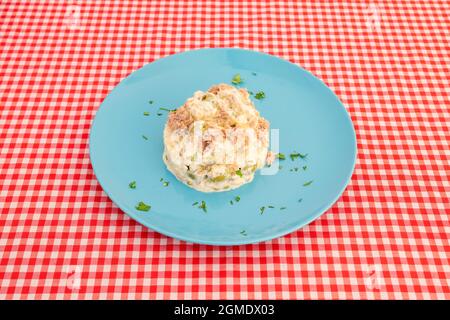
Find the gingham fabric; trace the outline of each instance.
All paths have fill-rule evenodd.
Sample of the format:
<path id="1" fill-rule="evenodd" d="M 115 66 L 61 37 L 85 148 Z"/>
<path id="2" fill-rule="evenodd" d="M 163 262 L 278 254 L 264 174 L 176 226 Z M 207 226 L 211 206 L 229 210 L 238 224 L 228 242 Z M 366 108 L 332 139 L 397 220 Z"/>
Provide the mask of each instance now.
<path id="1" fill-rule="evenodd" d="M 450 3 L 444 0 L 362 2 L 234 1 L 21 1 L 5 0 L 0 3 L 1 60 L 0 79 L 0 297 L 8 299 L 357 299 L 449 299 L 449 211 L 449 177 L 450 51 L 449 47 Z M 277 55 L 306 68 L 325 81 L 340 97 L 352 118 L 358 139 L 358 159 L 353 177 L 343 196 L 318 220 L 287 236 L 260 244 L 231 247 L 214 247 L 187 243 L 169 238 L 146 228 L 129 218 L 110 201 L 96 180 L 89 161 L 88 138 L 91 122 L 102 100 L 120 80 L 139 67 L 169 54 L 203 47 L 240 47 Z"/>

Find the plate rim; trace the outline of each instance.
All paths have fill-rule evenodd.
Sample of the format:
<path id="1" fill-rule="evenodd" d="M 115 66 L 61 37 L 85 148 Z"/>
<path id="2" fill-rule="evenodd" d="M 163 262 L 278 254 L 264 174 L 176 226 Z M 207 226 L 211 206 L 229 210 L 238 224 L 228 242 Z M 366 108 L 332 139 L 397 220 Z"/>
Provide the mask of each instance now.
<path id="1" fill-rule="evenodd" d="M 89 145 L 89 158 L 92 169 L 97 181 L 110 200 L 124 213 L 138 223 L 149 229 L 157 232 L 165 236 L 173 238 L 187 243 L 214 246 L 237 246 L 265 242 L 279 238 L 299 230 L 319 218 L 337 202 L 345 191 L 349 184 L 353 175 L 356 164 L 358 152 L 356 133 L 351 116 L 340 99 L 328 85 L 321 79 L 308 70 L 292 62 L 281 57 L 263 52 L 235 47 L 216 47 L 214 48 L 200 48 L 192 50 L 187 50 L 164 56 L 153 61 L 145 64 L 139 68 L 134 70 L 118 82 L 108 93 L 102 101 L 96 111 L 90 126 L 88 143 Z M 354 153 L 351 168 L 340 191 L 336 195 L 330 203 L 320 209 L 308 219 L 285 229 L 267 236 L 262 236 L 247 240 L 240 238 L 235 241 L 211 240 L 204 240 L 193 237 L 185 236 L 181 236 L 166 229 L 147 223 L 142 222 L 137 214 L 130 210 L 128 205 L 124 204 L 120 204 L 117 200 L 112 198 L 108 189 L 100 180 L 96 171 L 93 157 L 92 138 L 94 129 L 99 112 L 107 99 L 123 82 L 135 73 L 151 65 L 158 64 L 162 61 L 168 59 L 178 56 L 195 53 L 199 51 L 240 51 L 263 56 L 267 58 L 274 59 L 299 69 L 319 81 L 332 95 L 344 112 L 346 121 L 349 123 L 352 130 L 352 141 Z"/>

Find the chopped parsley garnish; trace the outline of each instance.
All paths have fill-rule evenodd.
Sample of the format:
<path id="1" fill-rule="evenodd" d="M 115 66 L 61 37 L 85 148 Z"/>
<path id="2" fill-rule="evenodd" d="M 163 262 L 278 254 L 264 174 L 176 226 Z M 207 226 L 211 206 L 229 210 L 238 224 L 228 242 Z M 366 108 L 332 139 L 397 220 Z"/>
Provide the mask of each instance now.
<path id="1" fill-rule="evenodd" d="M 278 153 L 277 156 L 278 159 L 281 160 L 285 160 L 286 158 L 284 154 L 282 153 Z"/>
<path id="2" fill-rule="evenodd" d="M 233 75 L 235 76 L 233 77 L 231 82 L 236 85 L 240 84 L 244 81 L 243 80 L 240 75 L 241 74 L 235 74 L 237 75 Z"/>
<path id="3" fill-rule="evenodd" d="M 230 200 L 230 204 L 233 205 L 235 200 L 236 203 L 240 201 L 240 196 L 236 196 L 235 198 L 234 196 L 234 201 L 232 200 Z"/>
<path id="4" fill-rule="evenodd" d="M 190 173 L 187 174 L 190 179 L 195 180 L 196 178 L 196 176 L 194 174 Z"/>
<path id="5" fill-rule="evenodd" d="M 197 201 L 193 203 L 192 206 L 195 206 L 199 203 Z"/>
<path id="6" fill-rule="evenodd" d="M 153 100 L 149 100 L 148 102 L 149 104 L 153 104 L 154 101 Z"/>
<path id="7" fill-rule="evenodd" d="M 265 209 L 264 205 L 263 207 L 260 208 L 260 215 L 262 215 L 264 213 Z"/>
<path id="8" fill-rule="evenodd" d="M 268 208 L 273 209 L 274 207 L 275 206 L 269 205 Z"/>
<path id="9" fill-rule="evenodd" d="M 157 115 L 160 116 L 163 114 L 159 112 L 158 111 Z"/>
<path id="10" fill-rule="evenodd" d="M 290 156 L 291 160 L 293 161 L 298 158 L 305 159 L 306 159 L 306 158 L 308 154 L 303 154 L 295 152 L 293 153 L 291 153 Z"/>
<path id="11" fill-rule="evenodd" d="M 248 93 L 253 96 L 255 94 L 253 92 L 249 90 Z"/>
<path id="12" fill-rule="evenodd" d="M 304 183 L 303 186 L 306 186 L 304 187 L 311 185 L 313 182 L 313 180 L 311 180 L 309 181 Z"/>
<path id="13" fill-rule="evenodd" d="M 280 210 L 284 210 L 288 207 L 280 207 Z"/>
<path id="14" fill-rule="evenodd" d="M 265 98 L 265 93 L 262 91 L 260 91 L 255 94 L 255 99 L 261 100 Z"/>
<path id="15" fill-rule="evenodd" d="M 240 169 L 236 171 L 235 170 L 236 175 L 237 175 L 242 178 L 243 176 L 242 171 L 241 173 L 241 169 Z"/>
<path id="16" fill-rule="evenodd" d="M 207 210 L 206 202 L 202 200 L 200 206 L 199 204 L 198 208 L 202 209 L 206 214 Z"/>
<path id="17" fill-rule="evenodd" d="M 300 157 L 300 154 L 298 153 L 291 153 L 290 156 L 290 157 L 293 162 L 296 158 Z"/>
<path id="18" fill-rule="evenodd" d="M 160 107 L 159 110 L 170 112 L 173 112 L 177 110 L 175 109 L 171 109 Z"/>
<path id="19" fill-rule="evenodd" d="M 164 179 L 162 178 L 160 178 L 160 182 L 162 182 L 162 185 L 165 187 L 169 186 L 169 182 L 168 181 L 164 181 Z"/>
<path id="20" fill-rule="evenodd" d="M 129 188 L 134 189 L 136 189 L 136 181 L 133 181 L 129 183 Z"/>
<path id="21" fill-rule="evenodd" d="M 145 116 L 149 116 L 151 114 L 148 112 L 143 112 L 144 117 Z"/>
<path id="22" fill-rule="evenodd" d="M 244 230 L 243 230 L 239 233 L 243 236 L 247 236 L 248 235 L 246 231 Z"/>
<path id="23" fill-rule="evenodd" d="M 146 140 L 148 140 L 148 137 L 144 135 L 142 135 L 142 138 Z"/>
<path id="24" fill-rule="evenodd" d="M 258 74 L 256 72 L 252 72 L 252 75 L 255 76 Z"/>
<path id="25" fill-rule="evenodd" d="M 302 202 L 303 199 L 301 198 L 299 199 L 298 200 L 299 203 Z"/>
<path id="26" fill-rule="evenodd" d="M 151 208 L 151 206 L 146 204 L 143 202 L 139 202 L 135 207 L 137 210 L 146 212 L 150 210 Z"/>
<path id="27" fill-rule="evenodd" d="M 290 171 L 293 172 L 295 171 L 296 172 L 300 169 L 297 167 L 293 167 L 295 168 L 291 168 Z"/>
<path id="28" fill-rule="evenodd" d="M 301 168 L 305 171 L 306 171 L 307 167 L 306 165 Z"/>

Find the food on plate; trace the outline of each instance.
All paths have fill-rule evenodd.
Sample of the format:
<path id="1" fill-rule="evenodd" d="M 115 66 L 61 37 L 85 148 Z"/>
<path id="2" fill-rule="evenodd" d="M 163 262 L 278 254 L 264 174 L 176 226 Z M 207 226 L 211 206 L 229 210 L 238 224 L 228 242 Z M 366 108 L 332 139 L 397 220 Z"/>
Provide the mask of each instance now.
<path id="1" fill-rule="evenodd" d="M 255 171 L 265 166 L 267 160 L 272 161 L 276 157 L 268 152 L 269 140 L 269 122 L 260 116 L 250 98 L 247 90 L 226 84 L 213 85 L 207 92 L 198 91 L 176 110 L 170 110 L 164 132 L 164 150 L 163 159 L 168 169 L 182 182 L 197 190 L 204 192 L 216 192 L 234 189 L 252 181 L 254 177 Z"/>

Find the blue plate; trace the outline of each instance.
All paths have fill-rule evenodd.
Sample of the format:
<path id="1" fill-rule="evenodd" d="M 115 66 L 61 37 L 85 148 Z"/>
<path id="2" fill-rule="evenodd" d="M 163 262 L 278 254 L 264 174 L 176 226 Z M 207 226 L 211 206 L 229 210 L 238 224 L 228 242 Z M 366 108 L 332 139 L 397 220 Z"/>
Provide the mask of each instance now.
<path id="1" fill-rule="evenodd" d="M 131 74 L 112 90 L 98 110 L 90 132 L 90 156 L 95 175 L 108 196 L 129 216 L 144 225 L 165 235 L 191 242 L 216 245 L 236 245 L 264 241 L 287 234 L 311 222 L 327 210 L 339 197 L 350 180 L 356 159 L 356 139 L 351 120 L 344 107 L 332 91 L 321 81 L 310 73 L 291 63 L 273 56 L 252 51 L 236 49 L 203 49 L 168 56 L 145 66 Z M 158 108 L 179 108 L 196 90 L 207 90 L 212 84 L 229 83 L 234 75 L 239 73 L 244 81 L 242 86 L 253 92 L 264 91 L 266 96 L 263 100 L 255 100 L 256 109 L 271 123 L 271 128 L 279 129 L 280 152 L 286 154 L 286 160 L 280 162 L 282 168 L 276 175 L 261 175 L 258 171 L 253 182 L 235 190 L 218 193 L 201 193 L 190 188 L 178 181 L 166 168 L 162 160 L 163 144 L 162 132 L 167 118 L 167 112 Z M 137 211 L 134 206 L 141 201 L 151 205 L 151 210 L 147 212 Z M 297 158 L 293 161 L 289 156 L 293 151 L 308 155 L 305 159 Z M 207 212 L 191 204 L 206 201 Z M 136 181 L 136 189 L 129 188 L 130 181 Z M 161 179 L 170 183 L 165 187 Z M 237 195 L 240 199 L 239 203 L 234 200 Z M 261 206 L 266 208 L 261 215 Z"/>

